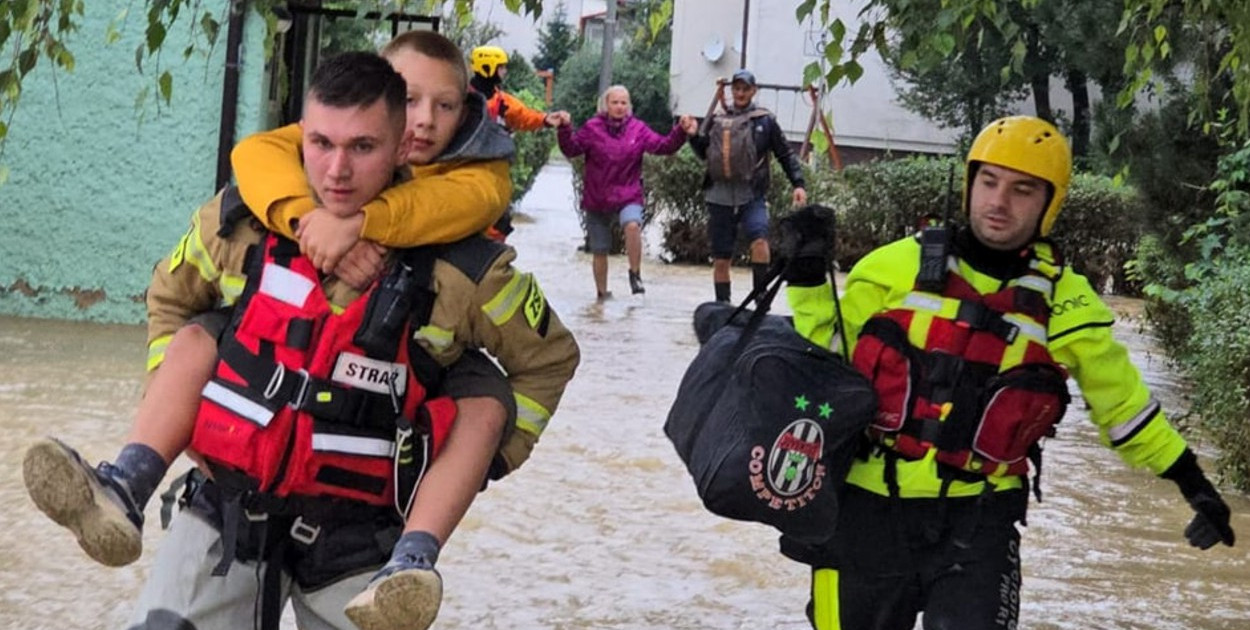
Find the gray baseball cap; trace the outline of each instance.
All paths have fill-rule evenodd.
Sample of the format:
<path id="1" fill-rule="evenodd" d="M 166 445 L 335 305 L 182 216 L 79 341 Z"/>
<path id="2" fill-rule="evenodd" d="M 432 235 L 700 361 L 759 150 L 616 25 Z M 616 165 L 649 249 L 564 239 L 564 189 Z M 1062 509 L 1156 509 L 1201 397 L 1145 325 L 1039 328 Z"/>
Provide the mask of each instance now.
<path id="1" fill-rule="evenodd" d="M 750 71 L 746 69 L 738 69 L 732 76 L 731 84 L 741 81 L 753 87 L 757 86 L 755 75 Z"/>

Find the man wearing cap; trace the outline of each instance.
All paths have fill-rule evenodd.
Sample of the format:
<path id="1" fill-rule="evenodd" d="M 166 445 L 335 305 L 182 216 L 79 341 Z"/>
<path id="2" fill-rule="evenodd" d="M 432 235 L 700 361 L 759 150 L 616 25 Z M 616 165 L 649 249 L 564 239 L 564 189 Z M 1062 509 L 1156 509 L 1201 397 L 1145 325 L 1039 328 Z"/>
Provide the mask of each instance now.
<path id="1" fill-rule="evenodd" d="M 1070 400 L 1067 379 L 1076 381 L 1100 440 L 1128 464 L 1174 482 L 1194 513 L 1183 536 L 1198 549 L 1235 544 L 1228 506 L 1204 474 L 1193 451 L 1173 427 L 1112 331 L 1114 316 L 1085 278 L 1064 263 L 1058 247 L 1047 238 L 1060 212 L 1070 181 L 1071 155 L 1067 140 L 1051 123 L 1032 116 L 1012 116 L 994 121 L 977 135 L 967 155 L 963 197 L 964 227 L 933 226 L 870 252 L 849 271 L 839 317 L 825 269 L 832 246 L 831 217 L 811 206 L 782 219 L 778 228 L 787 253 L 796 252 L 785 274 L 796 330 L 813 341 L 848 353 L 855 367 L 872 380 L 879 402 L 862 454 L 850 467 L 831 543 L 823 550 L 782 543 L 784 553 L 814 567 L 809 618 L 814 629 L 911 630 L 920 614 L 925 627 L 975 630 L 1032 627 L 1018 620 L 1021 584 L 1020 525 L 1024 522 L 1030 487 L 1040 500 L 1037 482 L 1042 466 L 1041 438 L 1053 434 Z M 1063 470 L 1095 483 L 1100 471 Z M 1090 541 L 1093 547 L 1114 542 Z"/>
<path id="2" fill-rule="evenodd" d="M 712 258 L 715 299 L 726 303 L 731 300 L 730 268 L 739 226 L 744 231 L 750 246 L 750 259 L 755 283 L 758 287 L 765 277 L 770 260 L 768 236 L 769 217 L 765 199 L 770 184 L 769 151 L 777 159 L 793 187 L 793 202 L 797 207 L 806 203 L 805 185 L 800 165 L 774 115 L 753 102 L 758 88 L 752 72 L 742 69 L 734 73 L 731 83 L 732 102 L 727 104 L 721 98 L 723 113 L 711 114 L 698 126 L 692 121 L 684 126 L 694 153 L 708 164 L 702 186 L 709 213 L 708 230 Z M 723 90 L 723 79 L 718 87 Z"/>

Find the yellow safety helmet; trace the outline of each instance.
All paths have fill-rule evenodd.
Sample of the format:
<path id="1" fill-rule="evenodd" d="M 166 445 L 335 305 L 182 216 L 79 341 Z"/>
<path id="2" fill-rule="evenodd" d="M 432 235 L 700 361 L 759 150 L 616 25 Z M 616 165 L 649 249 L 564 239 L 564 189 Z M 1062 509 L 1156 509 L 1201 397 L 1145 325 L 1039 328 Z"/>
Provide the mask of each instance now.
<path id="1" fill-rule="evenodd" d="M 470 65 L 476 74 L 484 78 L 490 78 L 495 77 L 498 67 L 508 63 L 508 55 L 502 48 L 495 46 L 478 46 L 470 52 Z"/>
<path id="2" fill-rule="evenodd" d="M 1070 182 L 1072 162 L 1071 153 L 1067 140 L 1057 128 L 1049 122 L 1033 116 L 1009 116 L 993 121 L 976 136 L 966 158 L 966 173 L 963 194 L 963 206 L 965 213 L 969 212 L 969 194 L 972 178 L 975 174 L 974 163 L 988 163 L 1012 169 L 1042 179 L 1052 185 L 1052 196 L 1039 224 L 1039 236 L 1048 236 L 1059 213 Z"/>

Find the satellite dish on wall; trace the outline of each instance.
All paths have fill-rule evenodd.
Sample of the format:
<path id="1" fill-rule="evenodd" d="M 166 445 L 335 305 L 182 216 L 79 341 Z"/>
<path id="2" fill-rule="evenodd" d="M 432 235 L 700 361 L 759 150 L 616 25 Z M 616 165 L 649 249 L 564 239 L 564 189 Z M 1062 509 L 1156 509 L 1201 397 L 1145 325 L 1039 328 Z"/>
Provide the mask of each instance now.
<path id="1" fill-rule="evenodd" d="M 725 47 L 724 43 L 718 35 L 713 35 L 705 44 L 702 50 L 702 54 L 707 61 L 711 63 L 716 63 L 723 55 L 725 51 Z"/>

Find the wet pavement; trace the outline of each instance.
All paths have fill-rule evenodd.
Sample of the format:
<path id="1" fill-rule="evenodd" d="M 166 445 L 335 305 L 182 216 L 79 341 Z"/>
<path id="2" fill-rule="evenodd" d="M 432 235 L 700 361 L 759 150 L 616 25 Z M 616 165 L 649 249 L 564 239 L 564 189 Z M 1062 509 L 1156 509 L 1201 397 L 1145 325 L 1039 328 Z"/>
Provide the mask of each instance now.
<path id="1" fill-rule="evenodd" d="M 776 536 L 764 526 L 726 521 L 705 512 L 661 427 L 685 367 L 698 349 L 689 325 L 692 309 L 711 295 L 710 268 L 664 265 L 652 254 L 644 261 L 645 298 L 628 297 L 623 256 L 611 258 L 610 281 L 618 297 L 598 305 L 574 210 L 569 167 L 559 162 L 546 167 L 523 203 L 511 243 L 520 251 L 519 265 L 537 274 L 550 301 L 581 343 L 583 362 L 535 455 L 520 471 L 482 493 L 438 561 L 447 592 L 436 628 L 564 629 L 611 628 L 801 629 L 807 627 L 803 614 L 808 585 L 807 569 L 776 554 Z M 1126 468 L 1112 452 L 1098 445 L 1095 432 L 1077 403 L 1048 443 L 1043 502 L 1032 506 L 1024 536 L 1021 628 L 1250 629 L 1250 570 L 1244 542 L 1235 549 L 1191 550 L 1180 535 L 1191 514 L 1172 484 Z M 0 317 L 0 467 L 0 559 L 0 629 L 121 629 L 161 536 L 155 504 L 148 507 L 144 557 L 132 567 L 109 569 L 94 564 L 79 551 L 69 534 L 50 525 L 28 500 L 21 484 L 20 453 L 37 435 L 60 435 L 92 460 L 111 457 L 121 445 L 141 389 L 144 354 L 142 328 Z M 1168 408 L 1176 409 L 1184 392 L 1151 339 L 1129 320 L 1117 329 Z M 1234 527 L 1250 538 L 1250 500 L 1233 495 Z M 746 270 L 734 270 L 738 297 L 750 283 Z M 1116 309 L 1133 314 L 1135 302 L 1115 299 Z"/>

